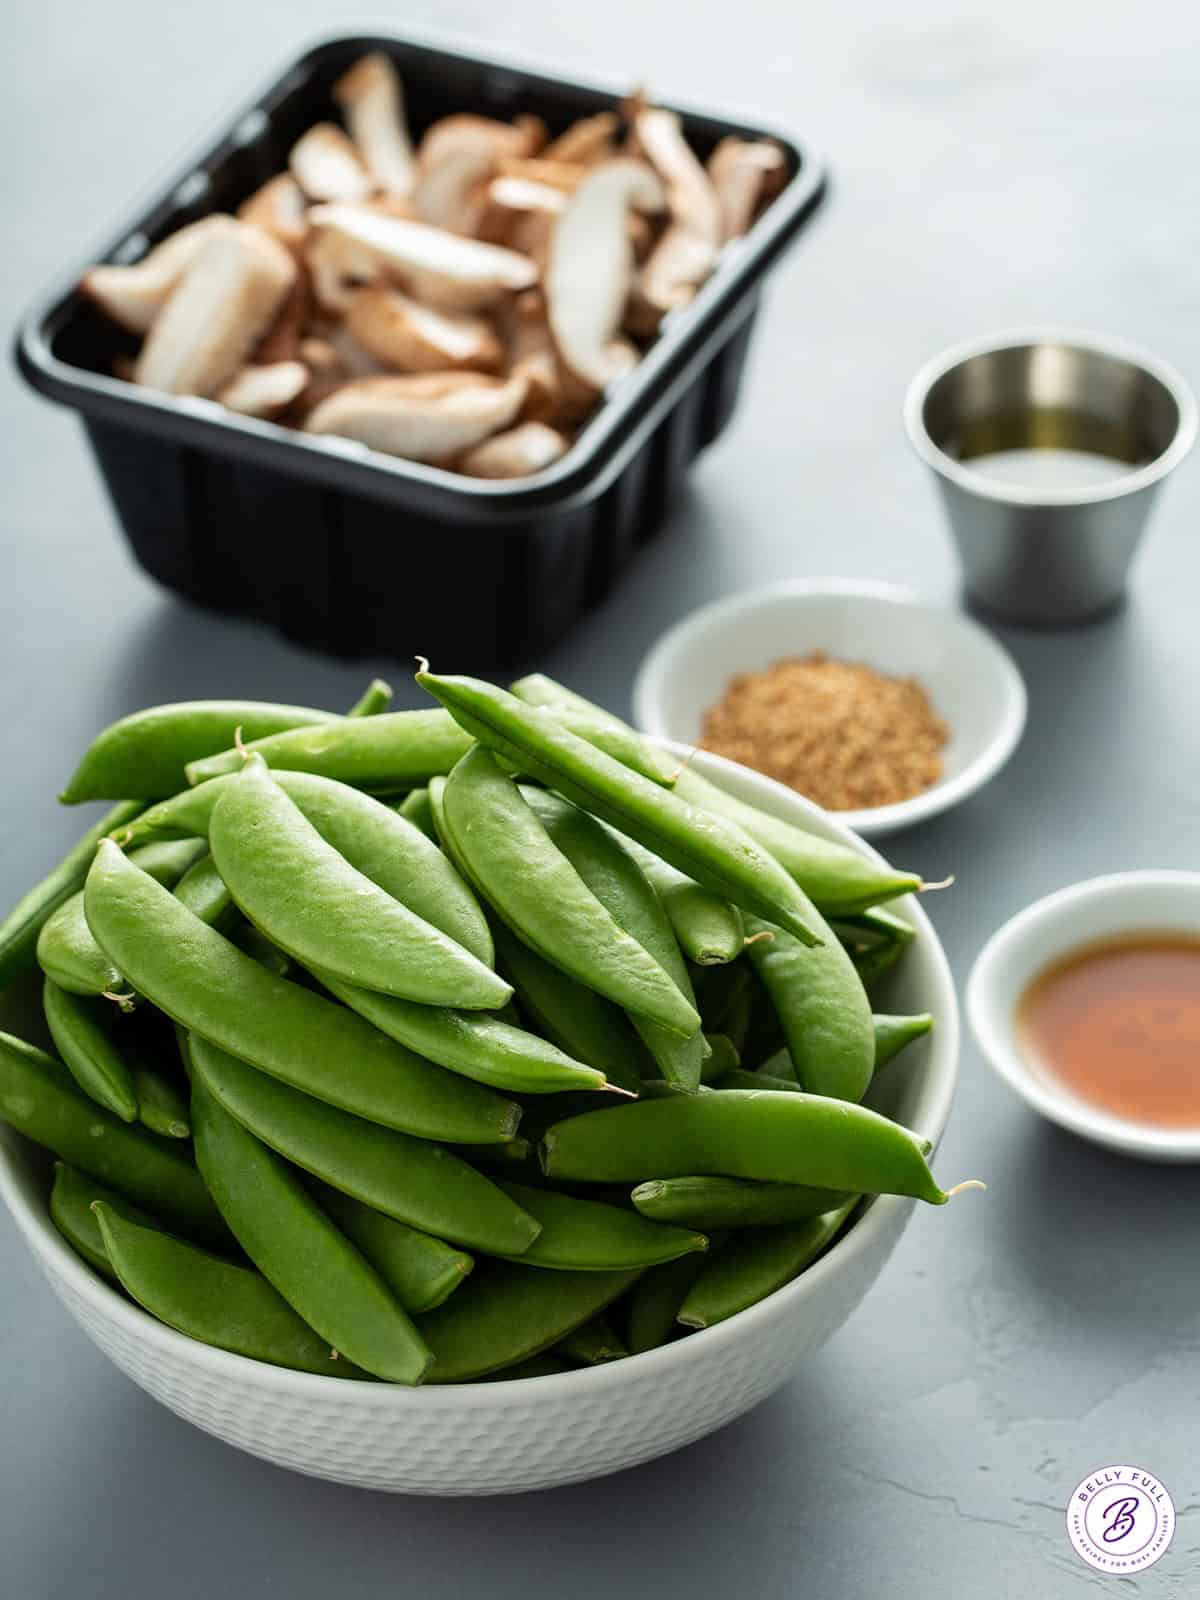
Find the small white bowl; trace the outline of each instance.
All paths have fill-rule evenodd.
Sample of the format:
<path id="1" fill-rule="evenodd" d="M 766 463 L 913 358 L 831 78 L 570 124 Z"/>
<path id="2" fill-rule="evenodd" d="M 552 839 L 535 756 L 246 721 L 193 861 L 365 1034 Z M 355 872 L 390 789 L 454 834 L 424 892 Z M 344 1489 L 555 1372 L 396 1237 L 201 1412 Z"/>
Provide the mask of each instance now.
<path id="1" fill-rule="evenodd" d="M 0 1194 L 52 1288 L 87 1335 L 139 1386 L 193 1424 L 253 1454 L 309 1475 L 381 1490 L 428 1495 L 485 1495 L 536 1489 L 588 1479 L 654 1458 L 703 1436 L 751 1408 L 794 1374 L 849 1316 L 881 1271 L 918 1203 L 886 1195 L 870 1201 L 826 1254 L 793 1282 L 723 1323 L 672 1344 L 607 1365 L 530 1379 L 409 1388 L 287 1371 L 197 1343 L 155 1320 L 111 1288 L 66 1245 L 47 1213 L 48 1158 L 0 1122 Z M 900 1013 L 932 1012 L 936 1025 L 870 1091 L 870 1103 L 936 1144 L 947 1122 L 957 1074 L 959 1031 L 955 985 L 937 934 L 913 897 L 892 906 L 916 929 L 905 960 L 889 981 L 887 1009 Z M 696 767 L 714 783 L 783 820 L 879 860 L 877 854 L 809 802 L 757 774 L 701 752 Z"/>
<path id="2" fill-rule="evenodd" d="M 692 745 L 699 739 L 704 711 L 719 700 L 730 678 L 738 672 L 763 670 L 779 658 L 816 652 L 868 665 L 885 674 L 918 678 L 951 733 L 943 753 L 944 777 L 914 798 L 890 805 L 829 813 L 862 836 L 879 837 L 925 820 L 959 803 L 989 780 L 1009 758 L 1023 732 L 1027 705 L 1024 683 L 1010 656 L 982 627 L 958 613 L 928 604 L 910 592 L 890 585 L 840 580 L 799 580 L 734 595 L 693 612 L 666 633 L 643 660 L 634 687 L 634 719 L 646 733 Z"/>
<path id="3" fill-rule="evenodd" d="M 1121 1152 L 1160 1161 L 1200 1161 L 1200 1128 L 1167 1128 L 1138 1123 L 1103 1110 L 1082 1099 L 1027 1058 L 1017 1034 L 1016 1011 L 1026 987 L 1050 964 L 1079 948 L 1107 938 L 1142 932 L 1184 932 L 1200 936 L 1200 874 L 1178 871 L 1138 871 L 1095 878 L 1061 890 L 1027 907 L 990 938 L 975 962 L 966 991 L 966 1009 L 977 1043 L 995 1072 L 1043 1116 L 1085 1138 Z"/>

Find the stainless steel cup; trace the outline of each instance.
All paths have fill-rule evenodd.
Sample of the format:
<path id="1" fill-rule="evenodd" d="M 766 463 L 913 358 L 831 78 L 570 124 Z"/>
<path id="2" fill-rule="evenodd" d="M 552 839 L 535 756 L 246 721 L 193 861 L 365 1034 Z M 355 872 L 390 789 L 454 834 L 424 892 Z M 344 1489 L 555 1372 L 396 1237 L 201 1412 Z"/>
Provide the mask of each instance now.
<path id="1" fill-rule="evenodd" d="M 912 381 L 905 402 L 905 424 L 913 447 L 935 474 L 957 546 L 969 599 L 980 607 L 1008 619 L 1044 624 L 1079 622 L 1112 608 L 1124 595 L 1129 569 L 1158 486 L 1191 448 L 1197 432 L 1197 405 L 1185 381 L 1168 364 L 1122 341 L 1090 333 L 1050 328 L 1012 330 L 956 346 L 929 362 Z M 1086 451 L 1129 464 L 1127 473 L 1081 488 L 1050 488 L 997 481 L 971 469 L 971 459 L 997 451 L 1046 447 Z"/>

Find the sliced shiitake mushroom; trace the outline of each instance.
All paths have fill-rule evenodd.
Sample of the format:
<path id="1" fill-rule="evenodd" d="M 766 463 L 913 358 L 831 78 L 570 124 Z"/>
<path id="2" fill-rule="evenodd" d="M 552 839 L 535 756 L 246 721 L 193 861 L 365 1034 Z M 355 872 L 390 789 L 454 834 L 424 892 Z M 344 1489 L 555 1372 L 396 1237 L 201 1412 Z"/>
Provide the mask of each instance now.
<path id="1" fill-rule="evenodd" d="M 482 317 L 468 313 L 436 312 L 394 289 L 376 285 L 355 294 L 346 319 L 346 329 L 363 348 L 385 365 L 406 372 L 438 372 L 465 369 L 496 373 L 503 363 L 503 348 L 491 324 Z"/>
<path id="2" fill-rule="evenodd" d="M 420 142 L 416 160 L 423 172 L 429 172 L 451 156 L 467 151 L 489 156 L 496 165 L 505 157 L 521 157 L 531 155 L 545 142 L 545 128 L 538 118 L 522 117 L 510 123 L 471 113 L 456 113 L 438 120 L 427 129 Z"/>
<path id="3" fill-rule="evenodd" d="M 238 208 L 237 218 L 261 227 L 295 252 L 301 250 L 308 233 L 307 204 L 304 192 L 291 173 L 280 173 L 261 186 Z"/>
<path id="4" fill-rule="evenodd" d="M 783 150 L 775 143 L 765 140 L 752 141 L 728 135 L 718 143 L 709 158 L 706 169 L 717 198 L 722 226 L 722 237 L 725 241 L 746 234 L 764 201 L 776 194 L 786 180 L 787 164 Z"/>
<path id="5" fill-rule="evenodd" d="M 314 227 L 306 248 L 304 258 L 310 275 L 316 301 L 323 311 L 336 315 L 345 315 L 358 289 L 373 282 L 380 275 L 381 267 L 377 254 L 360 241 L 339 229 Z"/>
<path id="6" fill-rule="evenodd" d="M 232 380 L 219 391 L 216 397 L 223 405 L 240 414 L 258 418 L 270 418 L 282 412 L 300 396 L 309 381 L 309 369 L 299 360 L 286 360 L 263 365 L 253 364 L 242 367 Z"/>
<path id="7" fill-rule="evenodd" d="M 211 396 L 233 378 L 272 321 L 294 282 L 297 270 L 291 254 L 275 239 L 253 225 L 238 223 L 212 237 L 174 289 L 148 334 L 137 361 L 136 380 L 144 385 L 172 393 Z"/>
<path id="8" fill-rule="evenodd" d="M 633 280 L 633 256 L 627 226 L 627 214 L 632 203 L 651 212 L 666 202 L 662 186 L 650 169 L 638 161 L 620 159 L 593 168 L 571 197 L 554 227 L 545 277 L 546 306 L 551 335 L 562 364 L 577 382 L 597 393 L 627 365 L 614 357 L 612 350 Z"/>
<path id="9" fill-rule="evenodd" d="M 457 235 L 429 225 L 386 216 L 365 207 L 334 205 L 313 208 L 309 218 L 321 234 L 330 234 L 374 261 L 378 273 L 398 282 L 417 298 L 440 310 L 475 310 L 494 305 L 509 293 L 529 287 L 538 279 L 535 264 L 514 251 Z"/>
<path id="10" fill-rule="evenodd" d="M 498 169 L 501 176 L 525 180 L 560 190 L 567 193 L 574 191 L 587 175 L 589 169 L 584 163 L 545 159 L 541 156 L 533 157 L 503 156 L 498 163 Z"/>
<path id="11" fill-rule="evenodd" d="M 524 398 L 525 386 L 521 379 L 502 380 L 462 372 L 392 377 L 365 378 L 344 385 L 317 406 L 307 419 L 305 431 L 354 439 L 384 453 L 430 463 L 446 461 L 514 422 Z"/>
<path id="12" fill-rule="evenodd" d="M 343 110 L 352 139 L 376 186 L 389 195 L 404 197 L 411 192 L 416 176 L 416 161 L 407 127 L 402 83 L 391 59 L 381 52 L 373 52 L 359 59 L 334 85 L 333 96 Z"/>
<path id="13" fill-rule="evenodd" d="M 299 347 L 312 313 L 312 288 L 308 273 L 302 266 L 298 266 L 294 281 L 266 332 L 254 351 L 253 360 L 256 365 L 268 365 L 299 359 Z"/>
<path id="14" fill-rule="evenodd" d="M 487 203 L 487 184 L 496 164 L 488 151 L 465 148 L 451 153 L 435 165 L 422 171 L 412 192 L 412 206 L 418 220 L 461 234 L 470 235 L 475 232 Z"/>
<path id="15" fill-rule="evenodd" d="M 663 109 L 641 105 L 633 112 L 633 127 L 638 147 L 662 178 L 667 190 L 670 223 L 640 272 L 639 293 L 646 303 L 660 315 L 690 300 L 715 265 L 722 240 L 721 212 L 713 185 L 685 139 L 678 114 Z"/>
<path id="16" fill-rule="evenodd" d="M 356 201 L 365 200 L 372 190 L 372 181 L 355 145 L 341 128 L 331 122 L 321 122 L 308 129 L 294 145 L 289 156 L 290 171 L 305 194 L 314 202 Z"/>
<path id="17" fill-rule="evenodd" d="M 615 112 L 607 110 L 578 120 L 552 141 L 540 153 L 543 159 L 560 162 L 589 165 L 611 157 L 614 153 L 614 141 L 620 128 L 620 119 Z"/>
<path id="18" fill-rule="evenodd" d="M 146 333 L 177 283 L 213 238 L 238 226 L 233 218 L 225 214 L 213 214 L 185 226 L 159 243 L 139 261 L 130 265 L 102 265 L 91 268 L 83 276 L 79 285 L 80 294 L 93 302 L 122 327 L 135 334 Z"/>
<path id="19" fill-rule="evenodd" d="M 530 475 L 550 465 L 566 451 L 570 442 L 562 433 L 540 422 L 526 421 L 507 431 L 496 434 L 462 456 L 455 463 L 457 469 L 469 475 L 489 479 L 511 479 Z"/>

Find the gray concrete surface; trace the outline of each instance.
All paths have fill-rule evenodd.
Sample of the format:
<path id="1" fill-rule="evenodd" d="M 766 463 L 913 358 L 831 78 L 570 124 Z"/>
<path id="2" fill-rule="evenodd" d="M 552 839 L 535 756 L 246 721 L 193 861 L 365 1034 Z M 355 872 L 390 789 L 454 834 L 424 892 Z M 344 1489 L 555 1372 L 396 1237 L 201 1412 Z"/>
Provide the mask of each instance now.
<path id="1" fill-rule="evenodd" d="M 19 1600 L 286 1595 L 292 1600 L 623 1595 L 1048 1599 L 1122 1590 L 1082 1566 L 1064 1540 L 1063 1505 L 1076 1480 L 1101 1463 L 1129 1459 L 1162 1476 L 1181 1514 L 1172 1553 L 1124 1591 L 1173 1600 L 1200 1592 L 1200 1312 L 1196 1286 L 1197 1175 L 1113 1158 L 1039 1123 L 993 1079 L 968 1043 L 943 1171 L 987 1176 L 988 1196 L 916 1217 L 887 1273 L 842 1333 L 776 1398 L 718 1436 L 625 1476 L 517 1501 L 402 1501 L 306 1481 L 236 1453 L 184 1425 L 130 1385 L 76 1332 L 9 1228 L 0 1226 L 0 1527 L 5 1594 Z M 955 600 L 955 575 L 939 511 L 900 434 L 899 399 L 915 365 L 952 339 L 1032 318 L 1089 325 L 1139 339 L 1199 375 L 1196 7 L 1015 0 L 1008 7 L 779 3 L 564 6 L 413 0 L 404 18 L 756 111 L 792 124 L 828 151 L 836 174 L 831 203 L 774 280 L 737 425 L 699 467 L 688 499 L 609 604 L 543 664 L 587 693 L 625 710 L 634 667 L 661 629 L 699 602 L 737 588 L 792 575 L 871 575 Z M 959 882 L 932 909 L 960 980 L 989 932 L 1031 898 L 1104 869 L 1198 864 L 1200 729 L 1195 716 L 1198 471 L 1194 463 L 1166 491 L 1124 613 L 1088 630 L 1051 636 L 1004 631 L 1032 694 L 1028 736 L 1003 776 L 962 809 L 894 842 L 896 857 Z M 155 588 L 130 562 L 74 422 L 23 391 L 10 371 L 0 376 L 4 516 L 0 648 L 4 773 L 0 809 L 0 900 L 8 902 L 57 857 L 79 824 L 52 803 L 75 751 L 110 718 L 148 701 L 225 692 L 343 704 L 359 690 L 364 670 L 301 653 L 260 628 L 192 612 Z M 10 11 L 4 25 L 4 319 L 114 219 L 189 138 L 301 36 L 355 11 L 309 0 L 166 7 L 128 0 L 97 7 L 46 0 Z"/>

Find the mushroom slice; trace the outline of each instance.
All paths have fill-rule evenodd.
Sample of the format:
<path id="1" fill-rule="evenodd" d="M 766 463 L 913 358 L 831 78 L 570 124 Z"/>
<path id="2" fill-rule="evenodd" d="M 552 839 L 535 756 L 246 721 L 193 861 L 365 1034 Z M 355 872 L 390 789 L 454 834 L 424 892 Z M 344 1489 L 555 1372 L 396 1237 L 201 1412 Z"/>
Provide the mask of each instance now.
<path id="1" fill-rule="evenodd" d="M 466 313 L 451 314 L 434 311 L 395 290 L 381 286 L 362 290 L 354 297 L 345 324 L 347 331 L 366 351 L 388 366 L 407 372 L 440 372 L 461 369 L 495 372 L 502 365 L 503 351 L 495 331 L 484 318 Z"/>
<path id="2" fill-rule="evenodd" d="M 305 256 L 317 302 L 325 311 L 340 315 L 347 311 L 357 290 L 375 280 L 381 270 L 376 253 L 360 242 L 338 230 L 316 228 L 307 246 Z"/>
<path id="3" fill-rule="evenodd" d="M 671 222 L 643 268 L 639 287 L 651 307 L 662 313 L 688 301 L 713 269 L 722 240 L 722 220 L 717 195 L 707 175 L 684 138 L 678 114 L 658 108 L 640 106 L 634 111 L 633 126 L 639 147 L 661 177 L 666 186 Z"/>
<path id="4" fill-rule="evenodd" d="M 476 310 L 496 304 L 508 293 L 530 287 L 537 279 L 537 268 L 525 257 L 505 248 L 456 235 L 429 225 L 391 217 L 365 207 L 333 205 L 314 208 L 310 219 L 321 234 L 329 233 L 375 262 L 378 272 L 395 280 L 418 298 L 441 310 Z"/>
<path id="5" fill-rule="evenodd" d="M 314 124 L 293 146 L 289 156 L 290 171 L 304 193 L 313 201 L 357 201 L 365 199 L 372 191 L 372 182 L 355 146 L 340 127 L 330 122 Z"/>
<path id="6" fill-rule="evenodd" d="M 340 375 L 342 371 L 342 365 L 337 348 L 326 337 L 311 335 L 300 341 L 298 353 L 300 359 L 314 375 L 326 376 L 331 374 Z"/>
<path id="7" fill-rule="evenodd" d="M 377 186 L 390 195 L 405 197 L 411 192 L 416 176 L 416 162 L 407 126 L 402 84 L 392 60 L 381 52 L 373 52 L 364 56 L 333 85 L 333 96 L 345 114 L 351 137 Z"/>
<path id="8" fill-rule="evenodd" d="M 560 188 L 523 177 L 501 176 L 492 180 L 488 187 L 489 202 L 502 209 L 517 213 L 525 212 L 544 213 L 558 215 L 566 204 L 565 192 Z"/>
<path id="9" fill-rule="evenodd" d="M 79 285 L 80 293 L 95 304 L 122 327 L 135 334 L 145 334 L 179 280 L 213 238 L 236 227 L 235 219 L 225 214 L 213 214 L 181 228 L 158 244 L 139 261 L 129 265 L 99 265 L 86 271 Z"/>
<path id="10" fill-rule="evenodd" d="M 272 321 L 294 282 L 298 270 L 289 252 L 272 237 L 250 224 L 239 224 L 213 237 L 180 281 L 147 336 L 137 362 L 136 381 L 168 393 L 211 396 L 231 380 Z"/>
<path id="11" fill-rule="evenodd" d="M 240 414 L 258 418 L 268 418 L 279 413 L 299 397 L 309 381 L 309 369 L 299 360 L 287 360 L 266 364 L 245 365 L 230 382 L 215 397 L 228 408 Z"/>
<path id="12" fill-rule="evenodd" d="M 488 155 L 495 164 L 505 157 L 521 157 L 530 155 L 544 143 L 545 129 L 538 118 L 521 118 L 513 124 L 471 113 L 457 113 L 440 119 L 427 129 L 418 147 L 417 160 L 422 171 L 429 172 L 451 156 L 467 151 Z"/>
<path id="13" fill-rule="evenodd" d="M 620 127 L 620 119 L 615 112 L 607 110 L 578 120 L 552 141 L 540 153 L 542 159 L 588 165 L 610 158 L 614 153 L 614 141 Z"/>
<path id="14" fill-rule="evenodd" d="M 290 173 L 280 173 L 261 186 L 238 208 L 237 218 L 261 227 L 295 252 L 301 248 L 308 234 L 307 205 L 303 191 Z"/>
<path id="15" fill-rule="evenodd" d="M 568 193 L 573 192 L 588 174 L 588 167 L 582 163 L 548 160 L 541 157 L 525 157 L 505 155 L 498 162 L 499 172 L 503 176 L 530 181 Z"/>
<path id="16" fill-rule="evenodd" d="M 777 193 L 786 179 L 786 157 L 779 146 L 768 140 L 751 141 L 728 135 L 715 147 L 707 163 L 707 172 L 717 197 L 722 225 L 722 239 L 726 241 L 745 234 L 753 222 L 762 202 Z"/>
<path id="17" fill-rule="evenodd" d="M 487 203 L 486 182 L 493 172 L 495 163 L 491 153 L 464 148 L 451 154 L 431 168 L 423 170 L 412 193 L 413 208 L 419 220 L 458 233 L 470 235 L 475 232 Z"/>
<path id="18" fill-rule="evenodd" d="M 299 267 L 294 280 L 273 321 L 254 352 L 255 365 L 272 365 L 279 362 L 296 360 L 299 356 L 299 348 L 312 311 L 312 288 L 306 271 Z"/>
<path id="19" fill-rule="evenodd" d="M 469 475 L 489 479 L 511 479 L 529 475 L 547 467 L 565 453 L 569 442 L 565 435 L 538 421 L 526 421 L 505 432 L 497 434 L 476 447 L 457 461 L 457 469 Z"/>
<path id="20" fill-rule="evenodd" d="M 365 378 L 344 385 L 317 406 L 305 422 L 306 432 L 352 438 L 377 451 L 418 461 L 441 462 L 471 448 L 515 420 L 525 396 L 525 382 L 520 379 L 500 380 L 462 372 L 410 376 Z"/>
<path id="21" fill-rule="evenodd" d="M 652 171 L 640 162 L 621 159 L 595 167 L 571 197 L 554 229 L 546 272 L 546 298 L 548 321 L 556 350 L 567 371 L 582 385 L 599 392 L 620 370 L 609 348 L 616 336 L 633 280 L 633 256 L 626 221 L 628 210 L 633 202 L 650 211 L 662 206 L 662 190 Z"/>

